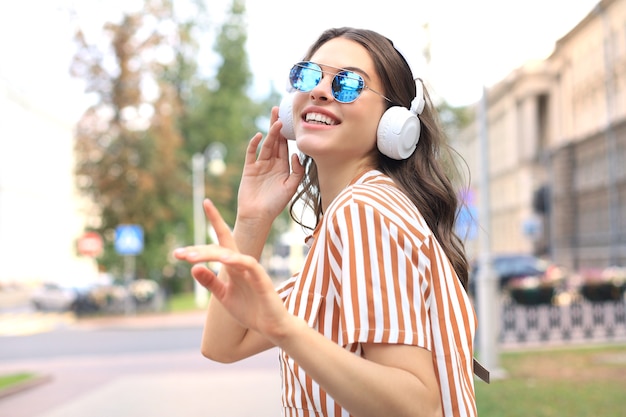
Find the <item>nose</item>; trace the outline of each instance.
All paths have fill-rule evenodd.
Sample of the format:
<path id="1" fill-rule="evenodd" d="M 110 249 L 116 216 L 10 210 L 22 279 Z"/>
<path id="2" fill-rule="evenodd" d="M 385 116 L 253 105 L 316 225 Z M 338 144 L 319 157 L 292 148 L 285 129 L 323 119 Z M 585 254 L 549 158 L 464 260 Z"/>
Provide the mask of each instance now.
<path id="1" fill-rule="evenodd" d="M 310 91 L 310 96 L 312 100 L 328 101 L 334 98 L 332 94 L 332 83 L 333 77 L 323 73 L 322 78 L 318 84 Z"/>

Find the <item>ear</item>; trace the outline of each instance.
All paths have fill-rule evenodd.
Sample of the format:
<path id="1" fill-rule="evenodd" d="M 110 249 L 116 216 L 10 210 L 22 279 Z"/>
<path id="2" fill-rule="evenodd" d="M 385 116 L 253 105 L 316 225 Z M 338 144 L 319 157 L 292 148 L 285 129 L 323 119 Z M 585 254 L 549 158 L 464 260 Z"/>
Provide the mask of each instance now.
<path id="1" fill-rule="evenodd" d="M 285 95 L 281 101 L 279 108 L 279 118 L 283 124 L 283 126 L 281 129 L 281 133 L 286 139 L 291 140 L 295 140 L 295 136 L 293 118 L 292 104 L 293 100 L 293 93 Z"/>

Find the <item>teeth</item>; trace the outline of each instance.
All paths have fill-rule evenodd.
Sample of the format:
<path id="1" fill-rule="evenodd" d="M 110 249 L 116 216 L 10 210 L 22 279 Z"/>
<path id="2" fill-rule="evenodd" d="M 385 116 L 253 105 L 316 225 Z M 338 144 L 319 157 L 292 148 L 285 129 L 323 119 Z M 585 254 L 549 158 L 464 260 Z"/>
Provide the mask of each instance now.
<path id="1" fill-rule="evenodd" d="M 317 122 L 322 123 L 328 125 L 334 125 L 335 121 L 329 117 L 326 116 L 318 113 L 310 113 L 306 114 L 305 119 L 308 122 Z"/>

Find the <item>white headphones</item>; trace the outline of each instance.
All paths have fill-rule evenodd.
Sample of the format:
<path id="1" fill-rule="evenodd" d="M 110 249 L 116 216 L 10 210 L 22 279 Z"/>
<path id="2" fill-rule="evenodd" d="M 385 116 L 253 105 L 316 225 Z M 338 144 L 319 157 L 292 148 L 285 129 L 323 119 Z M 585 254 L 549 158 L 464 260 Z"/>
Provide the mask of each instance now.
<path id="1" fill-rule="evenodd" d="M 410 109 L 400 106 L 393 106 L 386 110 L 379 122 L 377 133 L 377 144 L 379 151 L 388 157 L 397 160 L 407 159 L 412 155 L 418 142 L 420 134 L 420 122 L 418 117 L 422 112 L 425 106 L 424 94 L 422 80 L 416 79 L 416 96 L 412 101 Z M 279 107 L 279 119 L 284 123 L 280 133 L 287 139 L 291 140 L 295 139 L 292 105 L 293 92 L 283 97 Z"/>

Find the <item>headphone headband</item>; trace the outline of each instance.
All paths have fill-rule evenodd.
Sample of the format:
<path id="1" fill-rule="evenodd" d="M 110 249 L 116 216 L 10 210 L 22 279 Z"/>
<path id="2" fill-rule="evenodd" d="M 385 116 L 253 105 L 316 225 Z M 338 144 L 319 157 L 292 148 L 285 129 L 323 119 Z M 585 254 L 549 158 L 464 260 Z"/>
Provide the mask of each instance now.
<path id="1" fill-rule="evenodd" d="M 410 110 L 413 113 L 419 116 L 423 111 L 425 106 L 424 89 L 422 80 L 418 78 L 415 79 L 416 85 L 416 97 L 412 100 Z"/>

